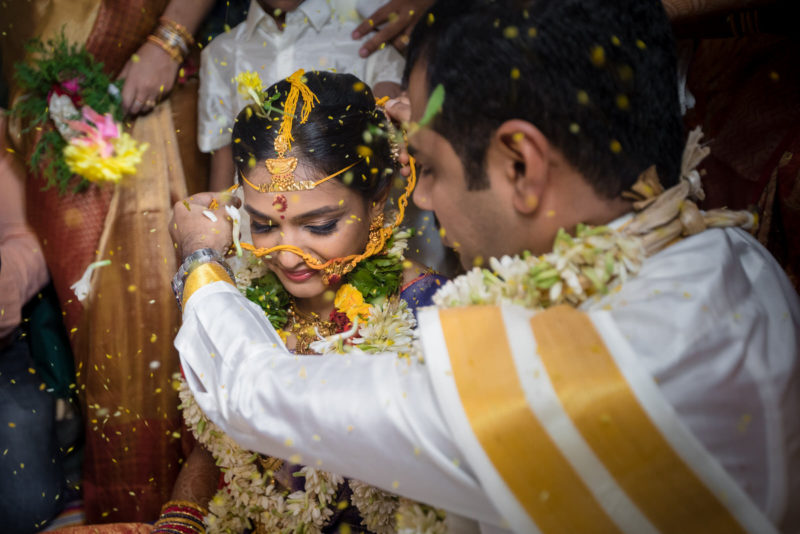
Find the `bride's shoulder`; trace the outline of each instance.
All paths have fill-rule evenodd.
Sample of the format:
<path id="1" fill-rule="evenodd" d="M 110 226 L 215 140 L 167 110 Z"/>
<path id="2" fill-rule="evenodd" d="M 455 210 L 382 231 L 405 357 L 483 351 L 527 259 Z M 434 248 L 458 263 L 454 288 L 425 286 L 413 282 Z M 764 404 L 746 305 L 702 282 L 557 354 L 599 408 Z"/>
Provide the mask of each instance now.
<path id="1" fill-rule="evenodd" d="M 433 272 L 431 269 L 420 263 L 414 260 L 407 259 L 404 261 L 403 280 L 403 286 L 406 286 L 422 276 Z"/>
<path id="2" fill-rule="evenodd" d="M 417 262 L 409 261 L 405 266 L 403 274 L 403 283 L 400 295 L 403 300 L 405 300 L 411 310 L 413 311 L 422 306 L 429 306 L 433 304 L 433 297 L 440 287 L 447 282 L 447 278 L 438 274 L 431 269 Z"/>

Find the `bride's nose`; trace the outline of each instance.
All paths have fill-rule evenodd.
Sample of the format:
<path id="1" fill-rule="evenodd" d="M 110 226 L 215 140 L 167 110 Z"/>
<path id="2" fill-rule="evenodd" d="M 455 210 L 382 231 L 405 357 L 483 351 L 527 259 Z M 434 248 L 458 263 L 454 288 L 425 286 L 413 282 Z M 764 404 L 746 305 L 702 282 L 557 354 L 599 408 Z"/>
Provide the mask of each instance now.
<path id="1" fill-rule="evenodd" d="M 295 270 L 300 268 L 304 262 L 302 258 L 296 254 L 285 250 L 282 250 L 277 252 L 276 260 L 277 264 L 283 269 L 290 271 Z"/>

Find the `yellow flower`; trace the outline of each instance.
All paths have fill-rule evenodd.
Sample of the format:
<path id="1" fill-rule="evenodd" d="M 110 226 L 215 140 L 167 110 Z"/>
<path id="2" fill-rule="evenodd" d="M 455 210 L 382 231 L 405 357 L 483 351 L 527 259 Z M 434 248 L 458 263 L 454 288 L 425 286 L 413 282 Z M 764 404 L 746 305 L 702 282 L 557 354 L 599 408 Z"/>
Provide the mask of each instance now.
<path id="1" fill-rule="evenodd" d="M 335 297 L 334 304 L 337 310 L 346 314 L 351 323 L 357 316 L 363 320 L 369 316 L 370 305 L 364 302 L 363 296 L 355 287 L 350 284 L 344 284 L 338 290 Z"/>
<path id="2" fill-rule="evenodd" d="M 76 139 L 64 148 L 63 153 L 65 161 L 71 172 L 79 175 L 92 182 L 119 182 L 125 174 L 135 174 L 137 165 L 141 162 L 143 153 L 148 147 L 148 143 L 138 144 L 128 133 L 122 133 L 120 137 L 109 140 L 113 147 L 113 154 L 109 156 L 103 156 L 101 147 L 94 143 L 87 143 L 82 139 Z"/>
<path id="3" fill-rule="evenodd" d="M 290 334 L 289 332 L 283 329 L 278 329 L 277 332 L 281 339 L 284 344 L 285 345 L 287 341 Z"/>
<path id="4" fill-rule="evenodd" d="M 253 97 L 253 94 L 257 95 L 263 90 L 263 84 L 257 72 L 251 71 L 246 71 L 238 74 L 235 78 L 238 92 L 245 96 Z M 254 100 L 259 101 L 255 97 Z"/>

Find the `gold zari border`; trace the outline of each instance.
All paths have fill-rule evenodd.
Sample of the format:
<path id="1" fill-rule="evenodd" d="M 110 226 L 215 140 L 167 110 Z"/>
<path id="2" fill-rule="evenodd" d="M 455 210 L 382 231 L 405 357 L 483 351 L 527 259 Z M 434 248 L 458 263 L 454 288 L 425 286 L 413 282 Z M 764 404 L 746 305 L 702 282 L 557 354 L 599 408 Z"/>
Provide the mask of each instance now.
<path id="1" fill-rule="evenodd" d="M 475 435 L 500 476 L 533 521 L 544 534 L 562 534 L 566 532 L 597 533 L 621 532 L 597 502 L 583 481 L 566 460 L 529 407 L 519 380 L 505 332 L 505 327 L 499 307 L 482 306 L 441 310 L 440 320 L 461 402 Z"/>
<path id="2" fill-rule="evenodd" d="M 202 264 L 193 270 L 188 276 L 185 283 L 182 299 L 184 309 L 189 299 L 195 291 L 208 284 L 219 281 L 223 281 L 233 285 L 233 282 L 224 268 L 215 262 L 210 262 Z"/>
<path id="3" fill-rule="evenodd" d="M 538 346 L 537 350 L 564 409 L 585 440 L 619 485 L 654 526 L 662 532 L 679 532 L 688 534 L 741 533 L 745 530 L 668 443 L 659 429 L 646 413 L 587 315 L 568 306 L 560 306 L 534 316 L 530 322 Z"/>

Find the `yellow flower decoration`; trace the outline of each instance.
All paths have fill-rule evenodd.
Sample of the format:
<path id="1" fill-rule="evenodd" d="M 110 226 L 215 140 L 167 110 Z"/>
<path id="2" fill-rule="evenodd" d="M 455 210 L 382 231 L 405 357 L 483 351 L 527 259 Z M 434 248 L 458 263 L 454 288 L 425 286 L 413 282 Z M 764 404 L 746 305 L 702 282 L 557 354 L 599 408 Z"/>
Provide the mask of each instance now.
<path id="1" fill-rule="evenodd" d="M 369 315 L 370 305 L 364 301 L 363 296 L 355 287 L 350 284 L 343 284 L 336 293 L 334 304 L 337 310 L 347 315 L 348 319 L 352 322 L 358 317 L 364 321 Z"/>
<path id="2" fill-rule="evenodd" d="M 234 79 L 237 83 L 237 91 L 244 96 L 250 96 L 256 103 L 260 102 L 260 98 L 258 96 L 261 92 L 263 88 L 263 83 L 258 73 L 253 71 L 246 71 L 238 74 Z"/>
<path id="3" fill-rule="evenodd" d="M 135 174 L 137 165 L 142 162 L 142 155 L 149 146 L 146 142 L 140 145 L 127 133 L 121 133 L 120 137 L 109 140 L 113 148 L 113 154 L 109 156 L 102 155 L 102 147 L 94 143 L 70 143 L 63 149 L 63 155 L 66 163 L 72 173 L 79 175 L 92 182 L 104 182 L 108 181 L 116 183 L 120 181 L 124 175 Z"/>
<path id="4" fill-rule="evenodd" d="M 282 329 L 278 329 L 277 332 L 281 339 L 285 346 L 285 344 L 286 344 L 290 334 L 288 331 Z"/>

